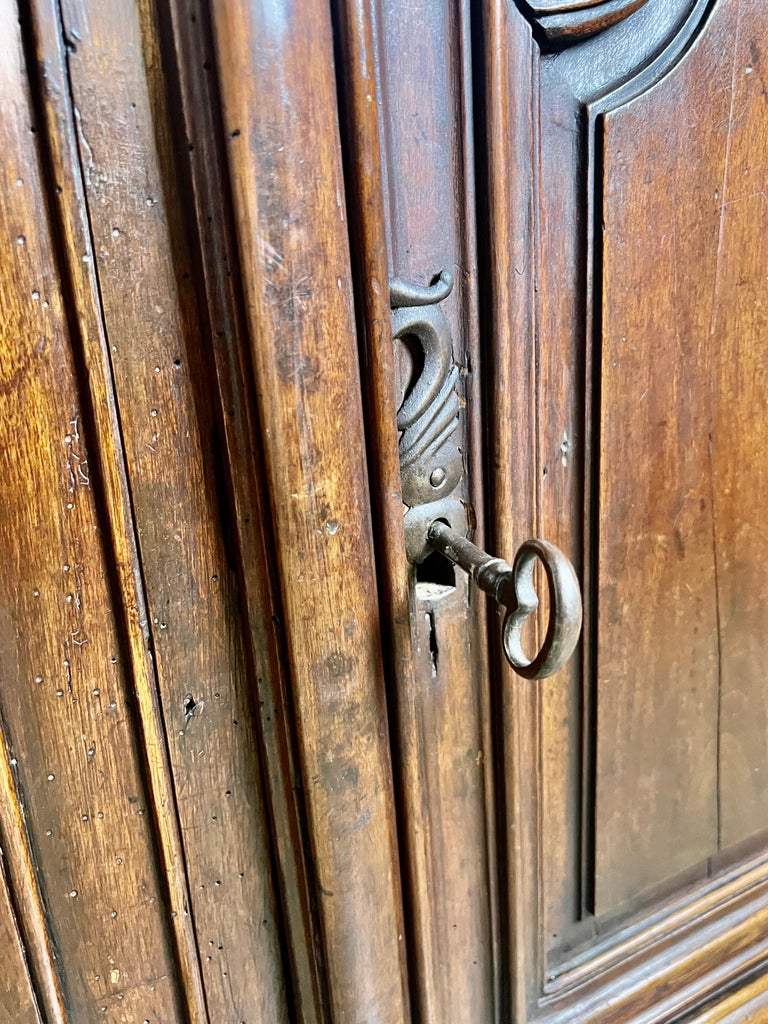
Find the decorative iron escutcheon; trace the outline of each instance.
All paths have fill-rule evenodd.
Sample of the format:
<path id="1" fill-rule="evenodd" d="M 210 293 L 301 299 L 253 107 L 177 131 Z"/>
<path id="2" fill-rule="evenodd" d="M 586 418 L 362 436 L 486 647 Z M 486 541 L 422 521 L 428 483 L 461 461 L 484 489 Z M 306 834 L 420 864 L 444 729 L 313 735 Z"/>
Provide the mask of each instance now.
<path id="1" fill-rule="evenodd" d="M 393 338 L 415 337 L 423 353 L 423 366 L 403 401 L 397 417 L 403 501 L 405 505 L 406 554 L 410 562 L 419 564 L 433 551 L 438 551 L 469 574 L 478 586 L 506 609 L 501 641 L 508 661 L 519 674 L 527 678 L 546 678 L 560 669 L 574 652 L 581 631 L 582 607 L 579 582 L 569 559 L 554 545 L 536 538 L 522 543 L 511 565 L 482 551 L 463 535 L 467 530 L 467 512 L 455 493 L 464 471 L 462 456 L 454 437 L 459 420 L 459 402 L 455 387 L 459 368 L 454 364 L 450 324 L 438 304 L 450 295 L 453 285 L 452 273 L 444 269 L 432 285 L 421 286 L 394 279 L 390 283 Z M 525 621 L 537 610 L 539 601 L 533 585 L 535 561 L 542 563 L 550 593 L 548 626 L 540 651 L 530 660 L 523 650 L 522 636 Z"/>

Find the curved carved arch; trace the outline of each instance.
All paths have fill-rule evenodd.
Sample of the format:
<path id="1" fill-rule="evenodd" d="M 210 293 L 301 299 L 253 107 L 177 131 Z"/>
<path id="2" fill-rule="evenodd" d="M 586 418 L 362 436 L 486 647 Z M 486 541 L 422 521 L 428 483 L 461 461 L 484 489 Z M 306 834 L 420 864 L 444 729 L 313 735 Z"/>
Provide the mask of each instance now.
<path id="1" fill-rule="evenodd" d="M 570 0 L 518 0 L 519 11 L 533 27 L 544 52 L 544 59 L 569 86 L 575 98 L 584 103 L 604 102 L 610 94 L 621 92 L 611 99 L 620 102 L 643 91 L 670 71 L 689 48 L 702 29 L 713 6 L 712 0 Z"/>
<path id="2" fill-rule="evenodd" d="M 573 0 L 569 3 L 547 0 L 529 0 L 525 5 L 532 19 L 548 40 L 556 41 L 558 45 L 567 45 L 578 41 L 608 28 L 626 18 L 645 4 L 649 0 L 600 0 L 596 3 L 592 0 Z"/>

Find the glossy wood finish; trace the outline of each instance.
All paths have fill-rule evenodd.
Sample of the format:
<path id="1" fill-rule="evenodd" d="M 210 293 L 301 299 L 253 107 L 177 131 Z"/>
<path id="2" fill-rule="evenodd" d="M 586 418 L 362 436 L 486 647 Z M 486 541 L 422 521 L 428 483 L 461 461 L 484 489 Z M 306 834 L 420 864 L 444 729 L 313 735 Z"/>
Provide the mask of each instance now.
<path id="1" fill-rule="evenodd" d="M 9 42 L 3 62 L 5 180 L 0 207 L 5 245 L 2 272 L 3 371 L 2 412 L 3 434 L 15 442 L 6 446 L 2 525 L 0 531 L 9 571 L 3 574 L 2 701 L 5 740 L 41 890 L 66 1011 L 77 1021 L 174 1018 L 183 1013 L 167 921 L 167 905 L 152 832 L 151 811 L 133 729 L 134 710 L 111 589 L 108 553 L 100 540 L 95 467 L 87 461 L 92 439 L 87 393 L 78 385 L 65 302 L 46 211 L 45 184 L 39 164 L 38 127 L 27 90 L 16 10 L 2 5 L 2 37 Z M 42 984 L 42 1002 L 57 1014 L 55 992 Z M 4 834 L 15 825 L 5 820 Z"/>
<path id="2" fill-rule="evenodd" d="M 22 1013 L 33 1008 L 29 1004 L 34 1003 L 48 1021 L 63 1024 L 66 1012 L 60 983 L 54 965 L 54 956 L 43 903 L 34 868 L 23 818 L 23 809 L 13 777 L 13 766 L 8 756 L 7 743 L 4 738 L 0 763 L 0 847 L 2 851 L 3 884 L 6 888 L 9 907 L 9 931 L 17 932 L 20 957 L 24 958 L 24 971 L 14 971 L 14 984 L 9 984 L 8 997 L 9 1004 L 15 992 L 14 1012 Z"/>
<path id="3" fill-rule="evenodd" d="M 384 479 L 396 481 L 380 487 L 376 512 L 386 525 L 395 496 L 398 525 L 382 528 L 382 556 L 388 571 L 383 590 L 389 599 L 392 677 L 391 696 L 395 714 L 403 844 L 413 943 L 411 981 L 417 1020 L 462 1021 L 472 1014 L 491 1021 L 499 1011 L 495 979 L 494 866 L 489 711 L 480 602 L 470 601 L 466 578 L 457 572 L 455 588 L 426 584 L 405 561 L 397 464 Z M 445 267 L 457 278 L 453 293 L 442 305 L 452 326 L 455 362 L 462 367 L 459 388 L 467 407 L 456 429 L 467 470 L 460 494 L 482 521 L 477 318 L 474 231 L 471 208 L 473 180 L 469 10 L 467 5 L 370 3 L 343 5 L 339 28 L 344 47 L 349 126 L 349 160 L 361 201 L 350 207 L 350 218 L 366 268 L 380 266 L 382 242 L 387 244 L 389 276 L 426 284 Z M 373 455 L 385 474 L 397 449 L 391 369 L 399 405 L 415 371 L 402 341 L 395 344 L 376 319 L 389 316 L 387 293 L 375 293 L 374 281 L 359 278 L 370 364 L 375 370 L 369 385 L 379 396 L 377 414 L 367 420 Z M 433 86 L 425 91 L 419 83 L 426 72 Z M 419 31 L 424 24 L 434 27 L 430 35 Z"/>
<path id="4" fill-rule="evenodd" d="M 600 1024 L 618 1021 L 650 1023 L 683 1020 L 727 988 L 728 980 L 748 979 L 753 973 L 764 969 L 768 948 L 766 941 L 766 858 L 756 864 L 747 862 L 701 891 L 675 902 L 662 903 L 638 916 L 624 932 L 588 946 L 562 967 L 552 972 L 546 982 L 537 1013 L 530 1018 L 549 1024 L 574 1024 L 586 1020 Z"/>
<path id="5" fill-rule="evenodd" d="M 768 1015 L 768 986 L 764 975 L 734 993 L 729 994 L 710 1008 L 690 1019 L 690 1024 L 759 1024 Z"/>
<path id="6" fill-rule="evenodd" d="M 255 381 L 271 499 L 288 654 L 298 721 L 301 768 L 306 794 L 332 1020 L 343 1022 L 372 1019 L 395 1023 L 407 1017 L 404 941 L 375 573 L 341 161 L 336 119 L 330 18 L 320 2 L 282 9 L 223 0 L 214 5 L 214 20 L 239 246 L 248 310 Z"/>
<path id="7" fill-rule="evenodd" d="M 765 15 L 758 0 L 538 0 L 529 4 L 314 0 L 301 4 L 235 0 L 32 0 L 22 7 L 0 0 L 5 188 L 1 191 L 0 414 L 5 473 L 0 484 L 0 538 L 8 569 L 0 578 L 0 1016 L 27 1024 L 241 1024 L 434 1024 L 733 1024 L 764 1019 L 768 884 L 764 787 L 765 547 L 763 541 L 765 361 Z M 405 558 L 395 413 L 419 366 L 390 328 L 389 275 L 424 284 L 445 267 L 457 280 L 445 304 L 459 377 L 466 519 L 485 549 L 508 556 L 531 534 L 559 543 L 579 566 L 588 603 L 583 657 L 543 685 L 515 678 L 501 662 L 496 621 L 463 577 L 411 569 Z"/>
<path id="8" fill-rule="evenodd" d="M 0 943 L 4 952 L 3 971 L 0 977 L 0 1011 L 10 1024 L 41 1024 L 36 997 L 26 960 L 24 946 L 17 916 L 11 904 L 4 861 L 4 857 L 0 855 Z M 7 843 L 3 835 L 2 842 Z"/>

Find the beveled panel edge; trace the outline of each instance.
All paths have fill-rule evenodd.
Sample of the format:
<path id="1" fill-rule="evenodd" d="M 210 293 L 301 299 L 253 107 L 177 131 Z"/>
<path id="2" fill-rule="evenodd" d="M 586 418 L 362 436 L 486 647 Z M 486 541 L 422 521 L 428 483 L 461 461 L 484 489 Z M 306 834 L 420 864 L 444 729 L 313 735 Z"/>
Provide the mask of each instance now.
<path id="1" fill-rule="evenodd" d="M 249 341 L 262 437 L 280 437 L 280 444 L 265 445 L 265 473 L 273 508 L 280 596 L 299 741 L 300 780 L 306 796 L 331 1019 L 374 1019 L 398 1024 L 411 1016 L 405 975 L 404 930 L 378 598 L 345 204 L 330 10 L 321 2 L 269 9 L 237 0 L 219 0 L 211 6 L 223 119 L 231 141 L 227 153 L 241 267 L 248 310 Z M 319 263 L 326 272 L 312 274 Z"/>
<path id="2" fill-rule="evenodd" d="M 746 983 L 735 992 L 730 992 L 712 1004 L 700 1011 L 695 1011 L 693 1016 L 687 1016 L 680 1024 L 757 1024 L 768 1015 L 768 972 L 763 971 L 755 979 Z"/>
<path id="3" fill-rule="evenodd" d="M 600 110 L 623 103 L 628 97 L 640 95 L 675 68 L 705 29 L 714 0 L 649 0 L 643 6 L 632 11 L 631 15 L 579 40 L 577 44 L 554 53 L 552 46 L 540 47 L 540 57 L 544 65 L 556 67 L 557 75 L 567 82 L 575 97 L 582 103 L 598 106 Z"/>
<path id="4" fill-rule="evenodd" d="M 584 956 L 576 958 L 548 979 L 534 1019 L 539 1024 L 569 1024 L 574 1021 L 606 1024 L 621 1007 L 621 1019 L 629 1024 L 662 1024 L 694 1009 L 768 960 L 768 857 L 762 857 L 738 868 L 678 903 L 644 927 L 631 927 Z M 670 991 L 664 1002 L 652 1007 L 648 1004 L 653 992 Z"/>

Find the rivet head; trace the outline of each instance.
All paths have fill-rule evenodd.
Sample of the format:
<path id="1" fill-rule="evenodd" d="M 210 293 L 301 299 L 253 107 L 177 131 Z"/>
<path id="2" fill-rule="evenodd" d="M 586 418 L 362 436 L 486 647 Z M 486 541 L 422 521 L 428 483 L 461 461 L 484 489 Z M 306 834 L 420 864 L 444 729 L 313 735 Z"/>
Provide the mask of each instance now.
<path id="1" fill-rule="evenodd" d="M 444 482 L 446 478 L 446 473 L 445 469 L 441 467 L 437 467 L 432 472 L 430 476 L 430 482 L 433 487 L 440 487 Z"/>

